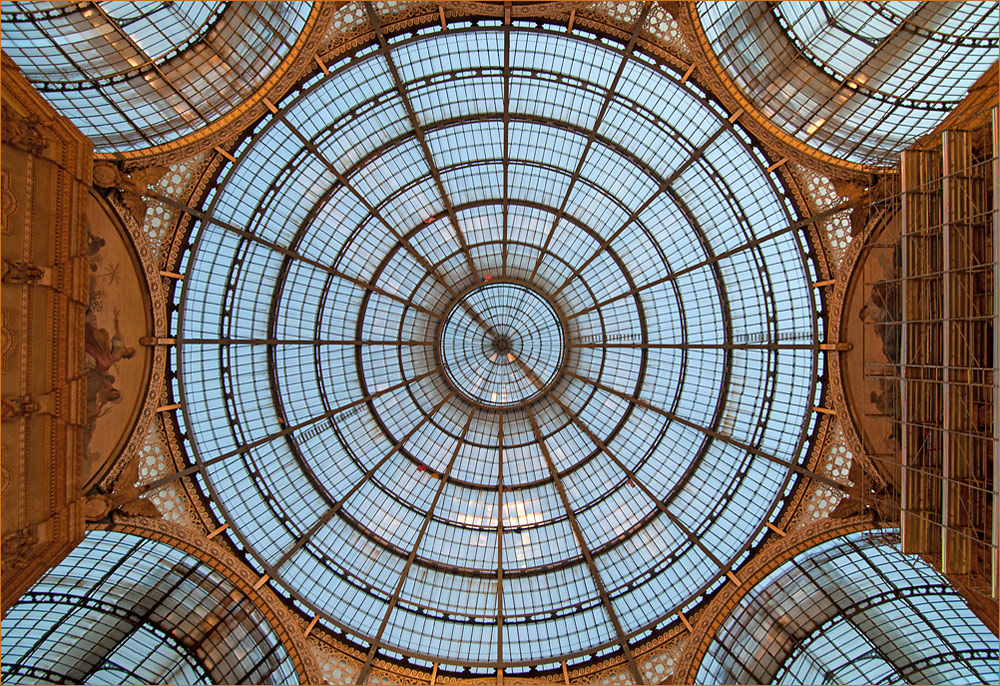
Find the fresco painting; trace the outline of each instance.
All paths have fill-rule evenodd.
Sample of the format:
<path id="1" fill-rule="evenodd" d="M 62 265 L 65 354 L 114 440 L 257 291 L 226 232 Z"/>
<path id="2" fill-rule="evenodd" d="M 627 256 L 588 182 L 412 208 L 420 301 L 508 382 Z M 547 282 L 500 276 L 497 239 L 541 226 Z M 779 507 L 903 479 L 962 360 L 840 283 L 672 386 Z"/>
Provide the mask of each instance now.
<path id="1" fill-rule="evenodd" d="M 86 380 L 86 423 L 83 433 L 84 461 L 81 478 L 87 484 L 99 471 L 108 458 L 122 449 L 140 410 L 151 363 L 151 349 L 138 343 L 151 327 L 149 315 L 141 294 L 145 287 L 140 265 L 118 225 L 93 198 L 88 215 L 88 263 L 90 292 L 85 321 L 84 372 Z"/>

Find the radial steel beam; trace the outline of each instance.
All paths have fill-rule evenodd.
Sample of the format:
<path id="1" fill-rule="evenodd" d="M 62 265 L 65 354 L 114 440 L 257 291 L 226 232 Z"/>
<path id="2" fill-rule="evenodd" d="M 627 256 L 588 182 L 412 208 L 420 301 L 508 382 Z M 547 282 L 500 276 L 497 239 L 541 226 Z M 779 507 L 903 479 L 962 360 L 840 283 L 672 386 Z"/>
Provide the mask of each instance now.
<path id="1" fill-rule="evenodd" d="M 787 226 L 760 237 L 756 237 L 742 245 L 720 253 L 702 261 L 671 273 L 664 277 L 652 281 L 619 294 L 578 312 L 566 316 L 566 320 L 572 319 L 622 299 L 633 296 L 647 289 L 675 280 L 680 276 L 706 267 L 746 250 L 757 247 L 762 244 L 810 224 L 821 221 L 833 215 L 861 205 L 861 201 L 842 205 L 814 216 L 793 222 Z"/>
<path id="2" fill-rule="evenodd" d="M 838 213 L 850 210 L 863 204 L 862 200 L 842 204 L 811 217 L 793 222 L 791 226 L 796 228 L 824 220 Z M 497 120 L 499 115 L 481 114 L 472 116 L 442 120 L 425 126 L 424 131 L 437 130 L 465 122 L 485 122 Z M 657 173 L 644 163 L 619 145 L 598 135 L 597 139 L 602 143 L 641 169 L 654 180 L 658 178 Z M 562 122 L 548 118 L 522 114 L 509 115 L 510 121 L 522 121 L 552 126 L 576 133 L 576 129 Z M 405 134 L 397 137 L 383 144 L 375 153 L 383 154 L 411 134 Z M 480 204 L 488 204 L 481 201 L 466 203 L 463 207 L 476 206 Z M 370 158 L 366 157 L 359 160 L 354 164 L 361 166 Z M 519 201 L 517 203 L 525 206 L 536 206 L 536 204 Z M 560 290 L 569 284 L 569 280 L 560 286 Z M 456 165 L 452 168 L 460 168 L 468 165 Z M 599 242 L 601 237 L 594 235 L 595 240 Z M 661 180 L 661 188 L 668 188 Z M 776 237 L 781 234 L 772 234 L 769 238 Z M 715 263 L 710 257 L 708 264 Z M 542 209 L 552 209 L 538 206 Z"/>
<path id="3" fill-rule="evenodd" d="M 721 441 L 745 451 L 757 457 L 776 463 L 811 479 L 842 492 L 846 492 L 847 487 L 825 476 L 795 463 L 770 454 L 743 442 L 679 416 L 674 413 L 654 405 L 645 400 L 613 388 L 591 379 L 567 370 L 563 374 L 606 392 L 619 397 L 658 414 L 670 420 L 698 431 L 713 439 Z"/>
<path id="4" fill-rule="evenodd" d="M 621 61 L 611 83 L 607 88 L 602 105 L 590 131 L 579 160 L 568 184 L 566 193 L 554 218 L 548 234 L 539 251 L 539 255 L 527 281 L 533 281 L 544 258 L 547 249 L 555 233 L 556 228 L 564 213 L 575 185 L 580 177 L 584 164 L 608 109 L 617 90 L 617 86 L 632 55 L 641 30 L 653 5 L 649 3 L 642 3 L 642 9 L 633 26 L 630 38 L 623 52 Z"/>
<path id="5" fill-rule="evenodd" d="M 399 340 L 316 339 L 283 339 L 265 338 L 255 339 L 211 338 L 189 338 L 177 336 L 175 340 L 175 345 L 196 344 L 228 346 L 233 345 L 266 345 L 270 346 L 281 345 L 313 345 L 317 346 L 330 345 L 357 346 L 388 346 L 393 347 L 416 346 L 427 346 L 434 345 L 435 341 Z"/>
<path id="6" fill-rule="evenodd" d="M 286 428 L 206 460 L 200 460 L 195 464 L 177 472 L 167 475 L 145 485 L 145 490 L 150 490 L 202 470 L 206 467 L 215 464 L 233 456 L 245 453 L 279 437 L 288 435 L 364 403 L 386 394 L 390 393 L 435 374 L 441 373 L 435 368 L 399 383 L 367 395 L 349 403 L 323 413 L 298 424 Z"/>
<path id="7" fill-rule="evenodd" d="M 567 406 L 558 397 L 552 394 L 551 399 L 560 407 L 570 420 L 578 426 L 590 439 L 626 476 L 632 483 L 650 499 L 657 508 L 663 514 L 698 548 L 724 573 L 732 578 L 732 566 L 723 562 L 682 522 L 669 510 L 666 503 L 657 497 L 645 484 L 632 469 L 616 456 L 602 440 Z"/>
<path id="8" fill-rule="evenodd" d="M 503 29 L 504 43 L 503 88 L 503 126 L 504 134 L 502 155 L 503 159 L 503 203 L 502 207 L 503 219 L 503 229 L 501 249 L 502 268 L 501 273 L 505 279 L 508 273 L 509 210 L 510 121 L 510 91 L 511 71 L 510 66 L 511 44 L 511 28 L 509 19 L 510 2 L 505 2 L 505 20 Z"/>
<path id="9" fill-rule="evenodd" d="M 290 558 L 304 546 L 309 539 L 313 536 L 326 524 L 332 520 L 340 508 L 336 508 L 331 507 L 318 517 L 316 521 L 308 529 L 295 539 L 293 543 L 272 566 L 275 571 L 279 570 Z"/>
<path id="10" fill-rule="evenodd" d="M 504 468 L 503 450 L 504 430 L 503 422 L 505 414 L 504 410 L 499 410 L 498 443 L 499 453 L 497 499 L 497 607 L 496 611 L 497 649 L 497 670 L 498 680 L 502 682 L 503 658 L 503 622 L 504 618 L 503 609 L 503 538 L 504 524 L 503 520 Z"/>
<path id="11" fill-rule="evenodd" d="M 613 241 L 631 224 L 638 219 L 639 215 L 667 190 L 682 173 L 699 159 L 713 142 L 725 131 L 731 129 L 731 124 L 719 128 L 700 146 L 693 150 L 689 158 L 685 160 L 671 176 L 663 181 L 651 195 L 631 213 L 621 225 L 606 238 L 602 240 L 596 250 L 576 268 L 572 272 L 552 294 L 553 298 L 582 273 L 587 266 L 610 246 Z"/>
<path id="12" fill-rule="evenodd" d="M 439 319 L 441 315 L 413 303 L 407 299 L 363 280 L 340 271 L 300 253 L 263 238 L 247 230 L 216 218 L 207 213 L 196 209 L 156 192 L 148 191 L 144 195 L 164 204 L 174 210 L 188 214 L 206 223 L 216 226 L 250 241 L 266 247 L 275 252 L 297 260 L 314 268 L 353 284 L 359 288 L 373 292 L 406 305 L 429 316 Z"/>
<path id="13" fill-rule="evenodd" d="M 453 397 L 453 393 L 448 393 L 427 413 L 378 460 L 365 473 L 362 477 L 351 486 L 310 528 L 298 538 L 290 549 L 273 565 L 272 569 L 276 571 L 326 522 L 339 512 L 346 501 L 366 483 L 416 432 L 438 412 L 443 405 Z"/>
<path id="14" fill-rule="evenodd" d="M 419 252 L 399 230 L 383 216 L 375 206 L 371 204 L 365 196 L 357 190 L 345 175 L 339 171 L 314 143 L 306 138 L 297 127 L 289 123 L 282 112 L 275 116 L 300 142 L 303 146 L 333 174 L 339 184 L 354 195 L 372 217 L 379 221 L 432 277 L 454 297 L 456 293 L 455 289 L 440 275 L 423 254 Z"/>
<path id="15" fill-rule="evenodd" d="M 647 349 L 708 350 L 767 350 L 771 351 L 780 350 L 819 350 L 819 343 L 759 343 L 755 344 L 747 343 L 611 343 L 595 342 L 591 343 L 569 342 L 566 347 L 588 349 L 594 348 L 607 349 Z"/>
<path id="16" fill-rule="evenodd" d="M 441 476 L 440 483 L 428 508 L 416 538 L 383 616 L 378 629 L 366 656 L 364 663 L 355 684 L 364 684 L 367 680 L 376 654 L 394 608 L 399 601 L 400 595 L 425 534 L 433 517 L 434 512 L 445 487 L 454 464 L 468 434 L 473 419 L 479 408 L 473 408 L 469 415 L 459 440 L 444 471 Z"/>
<path id="17" fill-rule="evenodd" d="M 619 620 L 610 597 L 607 592 L 565 490 L 562 480 L 557 471 L 546 446 L 533 411 L 529 404 L 525 409 L 536 440 L 557 490 L 578 545 L 584 557 L 603 604 L 616 632 L 618 640 L 627 661 L 630 673 L 635 684 L 644 684 L 645 682 L 636 664 L 626 635 Z"/>
<path id="18" fill-rule="evenodd" d="M 469 264 L 474 282 L 481 281 L 478 270 L 466 243 L 464 235 L 444 184 L 429 147 L 421 124 L 411 103 L 406 86 L 400 75 L 390 48 L 385 38 L 378 15 L 369 1 L 364 3 L 368 19 L 377 39 L 380 53 L 386 62 L 391 76 L 413 129 L 415 133 L 448 215 L 460 246 Z"/>

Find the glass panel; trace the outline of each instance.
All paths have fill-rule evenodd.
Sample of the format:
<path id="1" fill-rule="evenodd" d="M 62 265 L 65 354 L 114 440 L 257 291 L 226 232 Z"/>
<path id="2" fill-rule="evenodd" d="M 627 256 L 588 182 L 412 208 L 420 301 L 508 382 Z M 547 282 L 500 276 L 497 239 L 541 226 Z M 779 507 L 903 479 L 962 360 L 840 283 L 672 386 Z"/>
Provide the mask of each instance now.
<path id="1" fill-rule="evenodd" d="M 38 90 L 93 141 L 96 152 L 121 152 L 140 147 L 162 144 L 203 127 L 254 94 L 289 51 L 311 10 L 308 2 L 87 2 L 65 3 L 15 0 L 2 3 L 4 49 Z"/>
<path id="2" fill-rule="evenodd" d="M 848 683 L 868 684 L 899 683 L 965 684 L 997 682 L 999 653 L 995 637 L 969 609 L 962 598 L 941 574 L 915 556 L 900 553 L 897 529 L 851 534 L 819 545 L 788 561 L 753 588 L 725 621 L 703 659 L 695 683 L 772 683 L 795 684 Z"/>

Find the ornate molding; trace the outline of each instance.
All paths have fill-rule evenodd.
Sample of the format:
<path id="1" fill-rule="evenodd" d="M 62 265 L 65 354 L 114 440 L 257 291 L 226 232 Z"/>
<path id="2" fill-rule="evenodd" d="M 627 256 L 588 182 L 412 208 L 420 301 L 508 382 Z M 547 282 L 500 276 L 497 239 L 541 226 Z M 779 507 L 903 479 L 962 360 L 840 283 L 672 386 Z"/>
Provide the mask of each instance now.
<path id="1" fill-rule="evenodd" d="M 0 173 L 0 195 L 2 195 L 2 205 L 0 205 L 0 216 L 2 216 L 2 222 L 0 222 L 0 232 L 4 235 L 10 235 L 13 231 L 11 224 L 11 219 L 18 209 L 20 205 L 17 195 L 12 188 L 11 174 L 8 170 L 4 169 Z"/>
<path id="2" fill-rule="evenodd" d="M 151 247 L 139 224 L 121 200 L 110 194 L 107 200 L 123 223 L 141 264 L 146 283 L 153 320 L 153 335 L 160 337 L 167 336 L 167 305 L 155 256 Z M 167 353 L 164 346 L 154 346 L 153 357 L 148 386 L 141 410 L 130 437 L 121 454 L 115 458 L 111 468 L 100 483 L 101 490 L 108 491 L 125 465 L 137 458 L 154 416 L 165 381 Z"/>
<path id="3" fill-rule="evenodd" d="M 260 585 L 259 580 L 249 568 L 231 553 L 215 542 L 202 534 L 169 522 L 142 517 L 128 518 L 114 516 L 111 523 L 89 524 L 88 529 L 93 530 L 114 531 L 138 536 L 170 545 L 194 557 L 223 576 L 254 603 L 279 637 L 294 665 L 301 684 L 314 684 L 322 682 L 322 677 L 308 642 L 292 621 L 287 609 L 276 594 L 266 584 Z"/>
<path id="4" fill-rule="evenodd" d="M 4 612 L 48 569 L 82 539 L 84 527 L 78 469 L 82 452 L 80 434 L 86 399 L 79 380 L 84 356 L 84 310 L 88 289 L 81 270 L 86 233 L 83 208 L 89 185 L 92 145 L 33 88 L 5 53 L 0 58 L 3 83 L 0 122 L 3 146 L 2 195 L 2 273 L 4 299 L 0 366 L 4 370 L 2 488 L 6 499 L 3 521 L 3 585 L 2 604 Z"/>
<path id="5" fill-rule="evenodd" d="M 46 132 L 47 128 L 47 121 L 42 119 L 37 113 L 22 115 L 15 111 L 4 103 L 2 107 L 2 121 L 0 121 L 1 141 L 36 157 L 41 157 L 49 146 L 49 140 Z"/>
<path id="6" fill-rule="evenodd" d="M 189 233 L 193 223 L 190 215 L 179 212 L 176 213 L 172 231 L 168 230 L 161 245 L 161 255 L 160 262 L 166 269 L 177 269 L 183 255 L 188 248 Z M 199 207 L 211 185 L 219 174 L 223 166 L 229 162 L 219 153 L 210 154 L 210 157 L 200 163 L 196 177 L 191 183 L 186 197 L 177 200 L 194 207 Z"/>
<path id="7" fill-rule="evenodd" d="M 126 464 L 115 481 L 111 491 L 106 494 L 95 494 L 88 497 L 85 503 L 85 515 L 88 521 L 99 521 L 104 519 L 113 511 L 118 511 L 126 515 L 139 516 L 154 518 L 161 518 L 161 513 L 152 501 L 147 498 L 140 497 L 146 490 L 136 485 L 139 480 L 139 458 L 137 457 Z"/>
<path id="8" fill-rule="evenodd" d="M 543 16 L 558 13 L 564 13 L 594 4 L 585 2 L 566 2 L 553 1 L 511 6 L 510 12 L 512 18 Z M 494 3 L 471 1 L 445 1 L 436 3 L 445 8 L 465 14 L 473 14 L 484 16 L 501 17 L 506 13 L 503 5 Z"/>
<path id="9" fill-rule="evenodd" d="M 39 539 L 32 528 L 27 528 L 3 536 L 0 546 L 2 550 L 2 565 L 5 571 L 10 570 L 14 571 L 26 568 L 30 563 L 30 555 L 33 547 L 39 543 Z"/>
<path id="10" fill-rule="evenodd" d="M 847 400 L 843 380 L 843 371 L 839 354 L 830 354 L 828 358 L 829 396 L 840 420 L 841 429 L 850 449 L 865 471 L 879 487 L 885 487 L 885 481 L 866 452 L 859 431 Z M 876 217 L 866 223 L 861 235 L 854 235 L 844 255 L 829 301 L 828 335 L 831 340 L 839 340 L 847 293 L 866 247 L 874 231 L 884 226 L 884 222 Z"/>
<path id="11" fill-rule="evenodd" d="M 97 160 L 94 165 L 93 174 L 93 182 L 95 187 L 117 189 L 121 194 L 121 199 L 130 213 L 139 224 L 143 224 L 147 210 L 147 203 L 142 197 L 148 185 L 152 184 L 159 180 L 167 171 L 167 167 L 157 166 L 147 167 L 128 173 L 123 172 L 114 164 L 110 162 Z"/>
<path id="12" fill-rule="evenodd" d="M 741 573 L 742 585 L 730 584 L 712 601 L 703 620 L 696 625 L 676 667 L 672 684 L 693 684 L 702 660 L 718 630 L 743 598 L 764 578 L 783 564 L 816 545 L 844 535 L 874 528 L 869 518 L 855 517 L 847 520 L 836 520 L 826 519 L 787 535 L 779 544 L 766 554 L 757 557 L 744 567 Z"/>

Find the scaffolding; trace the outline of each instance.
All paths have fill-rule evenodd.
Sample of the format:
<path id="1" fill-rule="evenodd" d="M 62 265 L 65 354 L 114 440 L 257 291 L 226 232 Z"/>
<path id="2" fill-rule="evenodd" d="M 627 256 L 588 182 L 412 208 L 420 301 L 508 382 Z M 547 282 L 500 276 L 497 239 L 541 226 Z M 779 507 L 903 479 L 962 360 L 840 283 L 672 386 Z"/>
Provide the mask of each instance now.
<path id="1" fill-rule="evenodd" d="M 901 540 L 903 552 L 923 555 L 947 575 L 957 575 L 975 591 L 998 598 L 997 392 L 997 215 L 998 114 L 995 107 L 981 125 L 941 132 L 940 149 L 906 150 L 901 157 L 900 236 L 898 242 L 898 284 L 883 289 L 899 293 L 898 322 L 891 306 L 879 325 L 898 329 L 898 347 L 886 345 L 887 333 L 880 332 L 889 363 L 865 369 L 870 382 L 887 381 L 898 385 L 898 402 L 885 403 L 897 422 Z"/>

